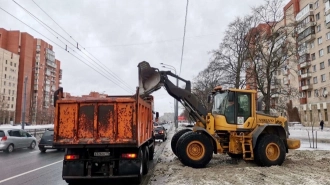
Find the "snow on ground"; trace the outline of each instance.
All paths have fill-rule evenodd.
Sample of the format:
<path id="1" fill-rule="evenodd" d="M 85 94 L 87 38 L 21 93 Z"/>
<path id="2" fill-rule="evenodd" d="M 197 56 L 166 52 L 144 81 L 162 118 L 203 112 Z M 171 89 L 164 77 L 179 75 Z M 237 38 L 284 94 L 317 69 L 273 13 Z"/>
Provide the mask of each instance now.
<path id="1" fill-rule="evenodd" d="M 26 126 L 25 124 L 24 128 L 25 130 L 34 129 L 41 129 L 50 128 L 54 128 L 54 125 L 52 124 L 49 124 L 45 125 L 34 125 Z M 0 128 L 13 128 L 20 129 L 21 127 L 21 125 L 15 125 L 15 126 L 8 124 L 4 124 L 6 125 L 0 125 Z"/>
<path id="2" fill-rule="evenodd" d="M 172 185 L 193 185 L 234 184 L 283 184 L 287 185 L 304 184 L 308 185 L 311 184 L 315 185 L 320 184 L 330 184 L 330 151 L 330 144 L 325 142 L 319 143 L 317 149 L 309 148 L 308 136 L 306 130 L 298 130 L 290 129 L 290 138 L 300 137 L 302 144 L 300 150 L 290 150 L 286 157 L 286 159 L 282 166 L 260 167 L 252 162 L 246 162 L 242 160 L 236 161 L 232 160 L 228 155 L 218 154 L 213 155 L 213 158 L 206 168 L 200 169 L 196 169 L 184 166 L 172 152 L 170 142 L 174 132 L 174 129 L 169 132 L 169 139 L 167 142 L 163 152 L 157 161 L 158 163 L 155 168 L 154 173 L 150 180 L 148 185 L 157 185 L 161 184 Z M 318 138 L 327 141 L 330 137 L 330 131 L 318 131 Z M 183 128 L 181 125 L 179 129 Z"/>

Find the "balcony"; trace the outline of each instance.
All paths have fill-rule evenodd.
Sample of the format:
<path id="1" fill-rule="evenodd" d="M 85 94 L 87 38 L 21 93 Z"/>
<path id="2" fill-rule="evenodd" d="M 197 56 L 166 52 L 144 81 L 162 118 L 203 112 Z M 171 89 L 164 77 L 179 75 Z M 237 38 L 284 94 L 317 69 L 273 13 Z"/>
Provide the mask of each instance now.
<path id="1" fill-rule="evenodd" d="M 313 75 L 309 72 L 301 74 L 301 79 L 311 78 L 312 76 Z"/>
<path id="2" fill-rule="evenodd" d="M 306 68 L 311 66 L 311 62 L 309 61 L 305 61 L 307 62 L 303 62 L 299 64 L 300 69 Z"/>
<path id="3" fill-rule="evenodd" d="M 313 88 L 312 84 L 308 84 L 310 85 L 305 85 L 301 87 L 302 90 L 305 91 L 303 90 L 308 90 Z"/>
<path id="4" fill-rule="evenodd" d="M 305 18 L 310 15 L 314 15 L 313 8 L 313 4 L 311 3 L 312 4 L 308 4 L 303 8 L 301 10 L 296 16 L 296 21 L 300 21 L 304 19 Z"/>
<path id="5" fill-rule="evenodd" d="M 304 98 L 300 98 L 300 104 L 306 104 L 307 102 L 307 98 L 305 96 Z"/>
<path id="6" fill-rule="evenodd" d="M 325 15 L 328 15 L 330 12 L 330 1 L 327 0 L 325 3 Z"/>
<path id="7" fill-rule="evenodd" d="M 300 34 L 301 33 L 308 28 L 316 25 L 316 22 L 312 21 L 310 22 L 309 22 L 300 26 L 301 27 L 297 29 L 297 33 Z"/>
<path id="8" fill-rule="evenodd" d="M 308 42 L 309 42 L 315 39 L 315 34 L 311 34 L 309 35 L 303 39 L 297 42 L 301 43 Z"/>

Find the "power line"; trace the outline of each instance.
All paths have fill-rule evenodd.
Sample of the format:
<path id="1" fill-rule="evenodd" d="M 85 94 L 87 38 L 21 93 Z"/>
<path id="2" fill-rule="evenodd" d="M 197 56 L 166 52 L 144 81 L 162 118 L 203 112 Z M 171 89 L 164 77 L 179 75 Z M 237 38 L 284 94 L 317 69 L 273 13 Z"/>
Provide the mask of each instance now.
<path id="1" fill-rule="evenodd" d="M 182 48 L 181 59 L 180 68 L 179 77 L 181 73 L 181 72 L 183 57 L 184 50 L 185 40 L 186 28 L 187 18 L 188 8 L 189 0 L 187 0 L 186 9 L 185 22 L 184 27 L 183 42 Z"/>
<path id="2" fill-rule="evenodd" d="M 113 72 L 105 65 L 92 54 L 85 49 L 85 47 L 80 44 L 80 45 L 86 52 L 100 63 L 106 68 L 106 69 L 105 69 L 101 67 L 104 70 L 108 69 L 108 73 L 121 83 L 122 83 L 129 88 L 131 87 L 124 81 L 115 75 L 115 73 Z M 32 0 L 39 8 L 40 9 L 57 25 L 72 39 L 77 43 L 77 49 L 79 49 L 81 51 L 78 46 L 78 41 L 77 41 L 66 31 L 48 14 L 47 13 L 47 12 L 42 9 L 36 2 Z M 89 58 L 96 63 L 93 59 L 88 56 L 88 58 Z M 87 56 L 85 53 L 84 54 Z"/>
<path id="3" fill-rule="evenodd" d="M 181 38 L 175 38 L 177 39 L 172 39 L 164 40 L 154 41 L 138 43 L 124 44 L 120 44 L 105 46 L 92 46 L 88 47 L 88 46 L 85 48 L 99 48 L 116 47 L 123 47 L 128 46 L 145 45 L 157 43 L 172 42 L 178 41 L 183 39 Z M 208 36 L 219 35 L 219 33 L 215 34 L 212 34 L 200 35 L 188 37 L 186 37 L 186 39 L 191 38 L 204 37 Z"/>
<path id="4" fill-rule="evenodd" d="M 1 7 L 0 8 L 0 9 L 22 23 L 27 26 L 31 29 L 38 33 L 56 45 L 60 48 L 67 51 L 70 54 L 94 70 L 98 73 L 114 83 L 115 84 L 119 86 L 121 88 L 129 93 L 132 93 L 128 91 L 118 84 L 111 79 L 106 76 L 91 66 L 87 63 L 82 60 L 68 51 L 64 48 L 55 42 L 32 27 L 28 25 L 28 24 L 24 22 L 7 11 Z"/>

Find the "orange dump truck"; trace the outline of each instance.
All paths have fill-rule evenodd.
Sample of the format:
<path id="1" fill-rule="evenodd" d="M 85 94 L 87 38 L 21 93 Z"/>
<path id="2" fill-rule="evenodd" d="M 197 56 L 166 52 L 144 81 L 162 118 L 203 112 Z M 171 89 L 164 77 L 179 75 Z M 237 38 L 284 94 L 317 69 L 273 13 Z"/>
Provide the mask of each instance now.
<path id="1" fill-rule="evenodd" d="M 154 152 L 153 121 L 153 97 L 151 96 L 142 98 L 138 95 L 128 96 L 109 96 L 105 98 L 62 98 L 63 90 L 61 87 L 54 94 L 55 115 L 54 126 L 54 145 L 58 147 L 66 149 L 63 164 L 62 178 L 69 183 L 84 179 L 126 178 L 133 178 L 137 181 L 140 182 L 143 175 L 148 172 L 149 160 L 153 159 Z M 155 120 L 159 117 L 157 111 Z"/>

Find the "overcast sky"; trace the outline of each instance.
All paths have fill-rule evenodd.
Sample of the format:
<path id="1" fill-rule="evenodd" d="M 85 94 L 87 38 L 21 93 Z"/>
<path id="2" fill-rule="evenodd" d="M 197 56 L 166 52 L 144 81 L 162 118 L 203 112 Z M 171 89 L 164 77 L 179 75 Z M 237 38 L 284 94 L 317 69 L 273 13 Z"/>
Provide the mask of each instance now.
<path id="1" fill-rule="evenodd" d="M 37 30 L 40 34 L 9 15 L 0 9 L 0 27 L 10 30 L 19 30 L 23 32 L 27 32 L 36 38 L 40 38 L 53 45 L 56 58 L 61 61 L 61 67 L 63 71 L 62 84 L 64 91 L 76 95 L 88 94 L 92 91 L 104 92 L 110 95 L 120 95 L 133 94 L 138 83 L 138 73 L 137 64 L 142 61 L 147 61 L 154 67 L 165 69 L 161 67 L 160 63 L 165 63 L 174 66 L 179 74 L 180 70 L 181 52 L 186 4 L 187 0 L 161 0 L 157 1 L 151 0 L 146 1 L 126 0 L 33 0 L 14 0 L 32 13 L 58 33 L 57 38 L 14 2 L 10 0 L 0 0 L 0 7 L 9 12 Z M 230 1 L 216 0 L 189 0 L 185 44 L 181 73 L 181 76 L 185 79 L 191 80 L 208 65 L 211 55 L 207 52 L 217 49 L 227 25 L 238 16 L 243 16 L 251 12 L 251 7 L 259 5 L 265 1 L 261 0 L 234 0 Z M 162 116 L 164 112 L 173 112 L 173 98 L 162 88 L 153 94 L 155 98 L 155 108 Z M 101 75 L 70 54 L 75 55 L 82 60 L 95 68 L 107 77 Z M 76 45 L 75 41 L 79 41 L 80 48 L 85 47 L 84 53 L 75 49 L 71 44 Z M 66 32 L 62 31 L 38 6 L 50 15 Z M 66 44 L 69 48 L 69 53 L 62 49 Z M 87 52 L 95 56 L 97 60 L 91 56 L 86 57 Z M 72 40 L 67 33 L 71 34 Z M 119 82 L 114 76 L 121 80 Z M 91 61 L 91 57 L 95 62 Z"/>

